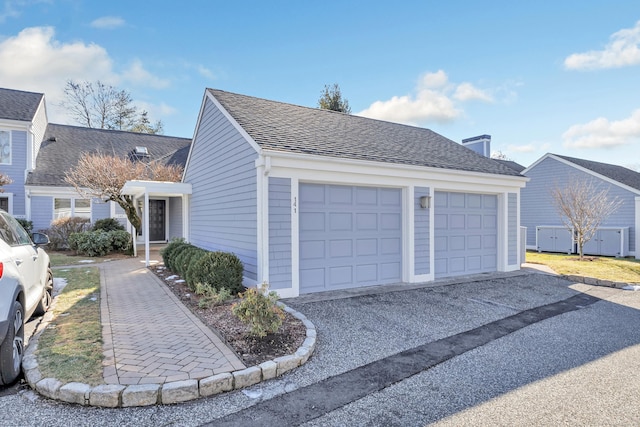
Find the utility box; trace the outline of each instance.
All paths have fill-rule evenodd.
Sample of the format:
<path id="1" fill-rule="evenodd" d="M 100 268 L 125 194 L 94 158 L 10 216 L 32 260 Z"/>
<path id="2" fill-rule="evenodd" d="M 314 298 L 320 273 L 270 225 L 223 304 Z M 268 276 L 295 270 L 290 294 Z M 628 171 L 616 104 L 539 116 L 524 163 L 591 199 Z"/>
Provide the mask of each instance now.
<path id="1" fill-rule="evenodd" d="M 536 246 L 538 252 L 560 252 L 570 254 L 575 252 L 575 243 L 573 237 L 573 232 L 566 227 L 562 226 L 536 226 Z"/>
<path id="2" fill-rule="evenodd" d="M 583 251 L 584 254 L 620 257 L 625 257 L 629 255 L 629 227 L 599 227 L 593 237 L 589 241 L 584 244 Z"/>

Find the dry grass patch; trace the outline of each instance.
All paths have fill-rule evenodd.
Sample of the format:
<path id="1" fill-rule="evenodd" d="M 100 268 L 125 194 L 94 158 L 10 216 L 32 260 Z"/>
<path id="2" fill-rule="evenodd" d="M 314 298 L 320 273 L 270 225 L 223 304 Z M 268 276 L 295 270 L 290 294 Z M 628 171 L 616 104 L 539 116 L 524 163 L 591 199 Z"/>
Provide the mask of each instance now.
<path id="1" fill-rule="evenodd" d="M 57 267 L 71 265 L 77 265 L 86 264 L 90 265 L 108 261 L 126 258 L 130 258 L 131 256 L 120 253 L 112 253 L 102 257 L 90 257 L 82 255 L 77 255 L 72 251 L 47 251 L 50 257 L 52 267 Z"/>
<path id="2" fill-rule="evenodd" d="M 558 273 L 566 275 L 576 275 L 618 282 L 636 283 L 640 283 L 640 261 L 632 258 L 620 258 L 585 256 L 584 260 L 580 261 L 578 255 L 574 254 L 561 254 L 549 253 L 527 252 L 526 259 L 527 263 L 543 264 L 548 266 Z"/>
<path id="3" fill-rule="evenodd" d="M 66 270 L 54 269 L 54 277 L 67 279 L 67 284 L 58 297 L 53 310 L 54 320 L 42 334 L 39 340 L 37 356 L 43 377 L 54 377 L 63 382 L 75 381 L 95 385 L 103 383 L 102 359 L 103 355 L 100 316 L 100 275 L 97 267 L 75 268 Z"/>

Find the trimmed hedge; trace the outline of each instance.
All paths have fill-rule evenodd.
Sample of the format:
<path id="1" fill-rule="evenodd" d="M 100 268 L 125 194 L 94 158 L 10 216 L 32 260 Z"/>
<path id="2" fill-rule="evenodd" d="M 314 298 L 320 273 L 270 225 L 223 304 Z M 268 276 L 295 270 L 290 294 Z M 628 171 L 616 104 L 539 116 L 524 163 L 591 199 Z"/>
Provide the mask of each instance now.
<path id="1" fill-rule="evenodd" d="M 208 252 L 191 265 L 189 273 L 189 285 L 194 287 L 198 283 L 209 286 L 217 290 L 224 288 L 235 294 L 245 290 L 242 284 L 243 272 L 243 264 L 235 254 L 218 251 L 213 252 Z"/>
<path id="2" fill-rule="evenodd" d="M 124 231 L 125 227 L 115 218 L 104 218 L 96 221 L 93 226 L 92 230 L 95 231 L 101 230 L 106 232 L 119 230 Z"/>
<path id="3" fill-rule="evenodd" d="M 79 254 L 92 257 L 97 256 L 103 256 L 111 252 L 125 252 L 130 249 L 131 241 L 131 237 L 129 233 L 123 230 L 105 231 L 100 230 L 98 231 L 88 231 L 75 233 L 71 233 L 68 239 L 69 248 L 74 250 Z"/>
<path id="4" fill-rule="evenodd" d="M 173 271 L 181 276 L 186 280 L 186 274 L 188 269 L 191 264 L 191 260 L 197 257 L 203 256 L 207 251 L 198 247 L 191 245 L 187 245 L 181 249 L 173 262 L 174 267 Z"/>
<path id="5" fill-rule="evenodd" d="M 192 246 L 184 241 L 184 239 L 174 239 L 163 249 L 162 249 L 160 253 L 163 259 L 163 261 L 166 267 L 174 272 L 173 262 L 175 258 L 179 253 L 181 249 L 187 246 Z"/>

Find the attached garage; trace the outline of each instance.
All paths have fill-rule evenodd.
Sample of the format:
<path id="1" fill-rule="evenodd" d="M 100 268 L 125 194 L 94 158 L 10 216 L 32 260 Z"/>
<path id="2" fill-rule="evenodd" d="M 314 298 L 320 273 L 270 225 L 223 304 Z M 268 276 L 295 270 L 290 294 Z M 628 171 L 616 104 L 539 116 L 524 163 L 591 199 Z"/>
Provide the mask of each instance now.
<path id="1" fill-rule="evenodd" d="M 439 278 L 460 275 L 497 271 L 498 244 L 497 222 L 498 214 L 498 204 L 496 195 L 436 191 L 434 207 L 434 227 L 435 277 Z"/>
<path id="2" fill-rule="evenodd" d="M 301 183 L 299 187 L 300 213 L 299 221 L 300 279 L 300 293 L 307 293 L 398 282 L 402 281 L 402 190 L 397 188 L 386 188 L 309 184 Z"/>

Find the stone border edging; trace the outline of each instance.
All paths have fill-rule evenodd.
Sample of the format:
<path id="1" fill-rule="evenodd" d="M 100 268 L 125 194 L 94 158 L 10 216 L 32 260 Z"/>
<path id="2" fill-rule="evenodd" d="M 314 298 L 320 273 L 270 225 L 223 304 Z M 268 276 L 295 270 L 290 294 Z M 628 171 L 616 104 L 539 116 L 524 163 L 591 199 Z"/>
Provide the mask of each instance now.
<path id="1" fill-rule="evenodd" d="M 315 326 L 306 316 L 282 303 L 279 303 L 285 311 L 301 321 L 306 328 L 306 338 L 294 354 L 284 356 L 241 370 L 218 374 L 204 378 L 169 382 L 162 384 L 129 385 L 109 384 L 102 384 L 94 386 L 78 382 L 63 383 L 55 378 L 43 378 L 39 366 L 35 353 L 37 349 L 39 337 L 53 319 L 52 309 L 46 312 L 39 326 L 40 330 L 32 337 L 23 357 L 22 365 L 25 378 L 30 387 L 45 397 L 66 402 L 89 406 L 116 408 L 121 407 L 143 406 L 178 403 L 214 395 L 223 392 L 241 389 L 281 375 L 306 363 L 315 349 L 317 334 Z"/>
<path id="2" fill-rule="evenodd" d="M 585 276 L 569 275 L 558 275 L 566 280 L 581 283 L 588 285 L 597 286 L 607 287 L 619 289 L 623 289 L 628 286 L 639 285 L 636 283 L 618 282 L 600 279 Z"/>

